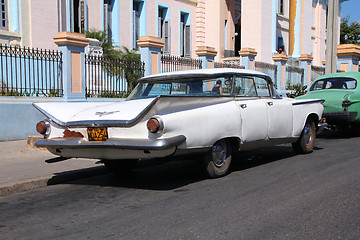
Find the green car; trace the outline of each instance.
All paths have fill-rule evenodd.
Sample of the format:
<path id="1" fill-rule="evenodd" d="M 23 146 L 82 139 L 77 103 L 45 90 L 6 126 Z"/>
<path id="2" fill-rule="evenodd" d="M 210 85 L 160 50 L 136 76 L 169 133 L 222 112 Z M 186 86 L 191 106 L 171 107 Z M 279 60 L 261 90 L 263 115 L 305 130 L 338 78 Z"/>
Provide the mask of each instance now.
<path id="1" fill-rule="evenodd" d="M 297 99 L 321 99 L 325 100 L 324 104 L 324 112 L 323 116 L 329 125 L 334 125 L 339 127 L 353 125 L 360 123 L 360 87 L 358 83 L 360 80 L 360 72 L 342 72 L 338 73 L 328 74 L 320 77 L 312 84 L 308 92 L 304 95 L 297 97 Z"/>

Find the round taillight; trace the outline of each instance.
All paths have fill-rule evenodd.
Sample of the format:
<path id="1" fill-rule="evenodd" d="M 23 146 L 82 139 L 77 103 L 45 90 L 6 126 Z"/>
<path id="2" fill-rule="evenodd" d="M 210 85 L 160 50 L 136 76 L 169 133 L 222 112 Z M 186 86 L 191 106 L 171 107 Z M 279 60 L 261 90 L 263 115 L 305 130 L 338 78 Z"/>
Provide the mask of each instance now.
<path id="1" fill-rule="evenodd" d="M 41 121 L 37 123 L 36 128 L 37 132 L 38 132 L 43 135 L 47 132 L 48 128 L 47 124 L 43 121 Z"/>
<path id="2" fill-rule="evenodd" d="M 157 133 L 160 129 L 160 123 L 156 118 L 152 118 L 148 120 L 147 125 L 147 129 L 152 133 Z"/>

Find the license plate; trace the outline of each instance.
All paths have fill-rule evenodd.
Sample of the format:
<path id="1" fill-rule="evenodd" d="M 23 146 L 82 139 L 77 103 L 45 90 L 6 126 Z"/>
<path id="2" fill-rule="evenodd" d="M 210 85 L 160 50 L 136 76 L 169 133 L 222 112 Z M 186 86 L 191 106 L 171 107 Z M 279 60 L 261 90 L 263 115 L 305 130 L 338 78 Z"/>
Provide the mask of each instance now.
<path id="1" fill-rule="evenodd" d="M 89 128 L 87 129 L 88 137 L 89 141 L 106 141 L 108 138 L 107 128 Z"/>

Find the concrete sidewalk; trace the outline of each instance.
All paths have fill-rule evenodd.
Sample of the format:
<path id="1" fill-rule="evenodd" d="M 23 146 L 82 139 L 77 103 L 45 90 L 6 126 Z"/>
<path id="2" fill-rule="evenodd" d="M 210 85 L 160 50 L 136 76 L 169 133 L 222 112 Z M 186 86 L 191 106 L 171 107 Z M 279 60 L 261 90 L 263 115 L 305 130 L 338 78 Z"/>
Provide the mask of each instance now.
<path id="1" fill-rule="evenodd" d="M 92 175 L 105 173 L 106 171 L 103 165 L 94 165 L 97 160 L 81 159 L 71 159 L 55 163 L 46 163 L 45 160 L 57 157 L 46 150 L 27 148 L 27 140 L 21 140 L 19 141 L 8 141 L 0 142 L 0 196 L 45 186 L 78 178 Z"/>

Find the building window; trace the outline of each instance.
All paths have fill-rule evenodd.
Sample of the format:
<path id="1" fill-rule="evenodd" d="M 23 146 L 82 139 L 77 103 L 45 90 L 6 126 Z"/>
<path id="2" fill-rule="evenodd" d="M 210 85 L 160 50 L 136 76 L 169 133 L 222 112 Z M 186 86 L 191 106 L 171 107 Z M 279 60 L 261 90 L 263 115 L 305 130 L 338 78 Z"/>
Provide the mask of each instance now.
<path id="1" fill-rule="evenodd" d="M 191 33 L 190 18 L 188 13 L 180 12 L 180 56 L 183 57 L 191 57 Z"/>
<path id="2" fill-rule="evenodd" d="M 142 2 L 134 1 L 133 4 L 133 42 L 132 44 L 134 49 L 139 49 L 137 42 L 140 38 L 140 19 L 142 4 Z"/>
<path id="3" fill-rule="evenodd" d="M 84 33 L 84 32 L 86 28 L 86 11 L 85 0 L 71 0 L 71 4 L 70 8 L 71 12 L 70 22 L 71 32 L 75 32 Z"/>
<path id="4" fill-rule="evenodd" d="M 277 52 L 281 54 L 281 53 L 285 53 L 285 47 L 284 40 L 282 36 L 278 36 L 277 39 Z"/>
<path id="5" fill-rule="evenodd" d="M 7 4 L 7 0 L 0 0 L 1 7 L 0 5 L 1 11 L 0 25 L 0 29 L 4 30 L 8 30 L 8 15 L 7 10 L 8 12 Z"/>
<path id="6" fill-rule="evenodd" d="M 112 10 L 113 6 L 112 4 L 112 0 L 104 0 L 104 31 L 107 35 L 108 36 L 108 40 L 111 41 L 112 37 Z"/>
<path id="7" fill-rule="evenodd" d="M 284 15 L 284 0 L 278 0 L 278 14 Z"/>
<path id="8" fill-rule="evenodd" d="M 160 6 L 158 8 L 158 37 L 160 37 L 165 44 L 163 49 L 163 53 L 167 55 L 171 54 L 170 53 L 170 25 L 168 19 L 166 18 L 168 10 L 168 8 Z"/>

